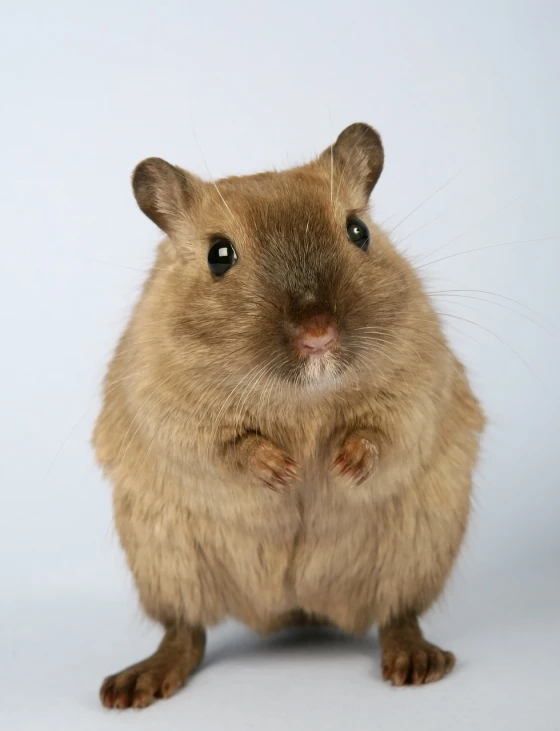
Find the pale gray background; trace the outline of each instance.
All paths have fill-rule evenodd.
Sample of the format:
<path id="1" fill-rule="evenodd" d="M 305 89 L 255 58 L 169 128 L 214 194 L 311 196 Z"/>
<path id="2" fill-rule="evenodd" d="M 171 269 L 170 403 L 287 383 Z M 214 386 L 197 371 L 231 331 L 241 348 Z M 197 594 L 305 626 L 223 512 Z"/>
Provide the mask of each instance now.
<path id="1" fill-rule="evenodd" d="M 386 145 L 386 168 L 373 198 L 377 217 L 391 229 L 454 175 L 458 176 L 401 224 L 393 235 L 414 262 L 449 241 L 447 248 L 421 263 L 473 248 L 559 236 L 560 6 L 557 2 L 472 1 L 468 2 L 277 2 L 49 2 L 2 2 L 0 22 L 1 136 L 1 441 L 0 728 L 5 729 L 285 729 L 492 729 L 559 729 L 558 686 L 560 638 L 560 491 L 558 487 L 559 239 L 507 245 L 449 258 L 421 269 L 429 288 L 493 292 L 521 303 L 474 291 L 437 299 L 450 335 L 491 418 L 477 481 L 476 510 L 463 558 L 445 600 L 426 621 L 432 638 L 458 653 L 458 670 L 442 683 L 421 689 L 395 690 L 381 683 L 375 635 L 361 642 L 283 638 L 264 643 L 240 627 L 227 626 L 211 632 L 207 666 L 178 697 L 138 714 L 103 711 L 96 697 L 102 676 L 152 652 L 160 634 L 142 619 L 111 525 L 110 492 L 94 465 L 88 442 L 105 365 L 151 261 L 159 233 L 136 207 L 129 185 L 129 172 L 142 157 L 160 155 L 206 176 L 242 173 L 303 161 L 329 144 L 346 124 L 362 119 L 379 127 Z"/>

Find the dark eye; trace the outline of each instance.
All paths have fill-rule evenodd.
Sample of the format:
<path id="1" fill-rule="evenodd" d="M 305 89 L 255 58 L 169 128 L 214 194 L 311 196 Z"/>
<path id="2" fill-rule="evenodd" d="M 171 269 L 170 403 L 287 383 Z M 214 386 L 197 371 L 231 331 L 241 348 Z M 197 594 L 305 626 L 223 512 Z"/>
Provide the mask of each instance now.
<path id="1" fill-rule="evenodd" d="M 210 270 L 215 276 L 220 277 L 224 275 L 235 263 L 237 259 L 237 254 L 233 245 L 228 239 L 222 238 L 214 240 L 208 252 L 208 265 Z"/>
<path id="2" fill-rule="evenodd" d="M 356 216 L 352 216 L 347 219 L 347 234 L 349 241 L 357 246 L 364 251 L 367 251 L 369 245 L 370 237 L 369 230 L 363 221 Z"/>

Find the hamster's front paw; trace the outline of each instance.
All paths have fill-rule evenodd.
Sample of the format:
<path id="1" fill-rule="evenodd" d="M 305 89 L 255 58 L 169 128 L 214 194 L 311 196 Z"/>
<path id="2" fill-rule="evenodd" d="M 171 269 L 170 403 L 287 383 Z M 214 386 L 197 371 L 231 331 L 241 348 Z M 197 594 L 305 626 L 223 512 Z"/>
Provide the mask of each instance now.
<path id="1" fill-rule="evenodd" d="M 295 482 L 301 479 L 299 472 L 300 467 L 289 455 L 270 442 L 262 441 L 253 452 L 251 459 L 250 470 L 254 476 L 260 483 L 277 492 L 284 492 L 284 490 L 293 486 Z"/>
<path id="2" fill-rule="evenodd" d="M 352 435 L 346 439 L 332 466 L 331 470 L 348 479 L 355 485 L 360 485 L 375 473 L 378 461 L 378 450 L 376 446 L 366 438 L 356 435 Z"/>

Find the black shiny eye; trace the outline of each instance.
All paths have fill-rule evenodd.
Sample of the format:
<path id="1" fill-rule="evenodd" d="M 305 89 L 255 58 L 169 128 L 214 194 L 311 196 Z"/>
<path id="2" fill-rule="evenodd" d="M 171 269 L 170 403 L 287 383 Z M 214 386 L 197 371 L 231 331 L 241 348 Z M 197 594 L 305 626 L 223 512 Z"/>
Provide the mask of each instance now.
<path id="1" fill-rule="evenodd" d="M 208 252 L 208 265 L 211 272 L 218 277 L 222 276 L 234 265 L 237 260 L 237 254 L 233 245 L 228 239 L 222 238 L 214 240 Z"/>
<path id="2" fill-rule="evenodd" d="M 347 220 L 347 234 L 349 241 L 356 245 L 365 252 L 368 249 L 370 238 L 369 230 L 363 221 L 355 216 L 350 216 Z"/>

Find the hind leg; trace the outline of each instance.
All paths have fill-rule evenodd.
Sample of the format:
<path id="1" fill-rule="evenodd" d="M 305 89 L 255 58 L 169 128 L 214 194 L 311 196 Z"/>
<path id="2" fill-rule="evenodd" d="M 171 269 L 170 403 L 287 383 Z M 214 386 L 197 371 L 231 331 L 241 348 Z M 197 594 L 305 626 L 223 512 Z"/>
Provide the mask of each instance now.
<path id="1" fill-rule="evenodd" d="M 442 650 L 424 639 L 417 617 L 413 614 L 390 622 L 380 629 L 380 638 L 382 653 L 382 668 L 384 680 L 391 681 L 395 686 L 412 685 L 419 685 L 439 680 L 451 671 L 455 663 L 455 656 L 450 652 Z"/>
<path id="2" fill-rule="evenodd" d="M 189 675 L 196 669 L 203 659 L 206 640 L 205 631 L 201 628 L 193 628 L 176 625 L 168 628 L 158 649 L 153 655 L 141 662 L 131 666 L 120 672 L 105 679 L 100 690 L 101 701 L 105 707 L 119 709 L 130 708 L 143 708 L 151 704 L 155 699 L 168 698 L 184 685 Z"/>

